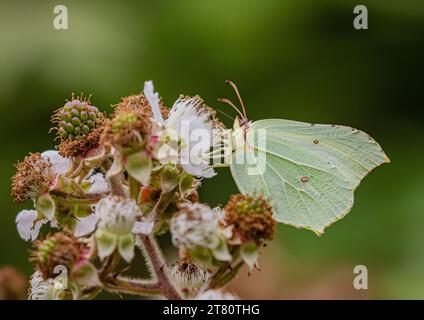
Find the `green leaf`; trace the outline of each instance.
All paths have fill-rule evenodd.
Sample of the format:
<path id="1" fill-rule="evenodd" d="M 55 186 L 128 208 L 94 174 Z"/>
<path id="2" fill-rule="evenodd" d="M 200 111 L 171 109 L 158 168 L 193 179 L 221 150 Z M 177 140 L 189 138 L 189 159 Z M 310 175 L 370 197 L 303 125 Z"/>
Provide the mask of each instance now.
<path id="1" fill-rule="evenodd" d="M 248 266 L 250 272 L 257 264 L 257 260 L 259 255 L 259 251 L 257 245 L 253 243 L 249 243 L 241 245 L 240 249 L 240 253 L 243 260 Z"/>
<path id="2" fill-rule="evenodd" d="M 193 176 L 186 174 L 184 174 L 181 178 L 179 182 L 179 185 L 180 193 L 183 195 L 192 188 L 194 179 Z"/>
<path id="3" fill-rule="evenodd" d="M 243 145 L 238 145 L 232 156 L 231 171 L 234 179 L 241 193 L 260 193 L 271 198 L 274 209 L 274 217 L 277 221 L 297 227 L 309 229 L 318 234 L 322 234 L 325 228 L 346 215 L 352 207 L 354 202 L 354 191 L 361 181 L 372 169 L 389 160 L 379 145 L 367 134 L 359 130 L 343 126 L 321 125 L 278 119 L 259 120 L 251 124 L 247 132 L 247 142 Z M 248 164 L 245 160 L 256 160 L 255 164 Z"/>
<path id="4" fill-rule="evenodd" d="M 173 190 L 178 186 L 179 182 L 179 178 L 177 174 L 177 170 L 173 170 L 166 167 L 161 171 L 160 177 L 161 175 L 161 188 L 163 192 L 169 192 Z"/>
<path id="5" fill-rule="evenodd" d="M 213 248 L 212 251 L 213 254 L 216 259 L 220 261 L 226 261 L 230 262 L 232 259 L 232 257 L 228 250 L 226 243 L 223 239 L 220 239 L 219 243 L 218 243 L 217 247 Z"/>
<path id="6" fill-rule="evenodd" d="M 89 205 L 82 203 L 73 203 L 71 209 L 73 216 L 74 216 L 78 218 L 81 218 L 89 216 L 93 211 L 90 205 Z"/>
<path id="7" fill-rule="evenodd" d="M 118 236 L 114 234 L 102 229 L 98 229 L 95 234 L 95 236 L 97 247 L 97 252 L 100 259 L 103 259 L 107 257 L 112 254 L 115 250 L 117 246 L 118 240 Z"/>
<path id="8" fill-rule="evenodd" d="M 118 250 L 121 256 L 126 262 L 130 263 L 134 256 L 134 237 L 132 233 L 129 234 L 120 236 L 118 242 Z"/>
<path id="9" fill-rule="evenodd" d="M 212 262 L 212 256 L 209 249 L 201 247 L 199 247 L 194 250 L 190 250 L 189 252 L 191 257 L 195 260 L 204 268 L 211 266 Z"/>
<path id="10" fill-rule="evenodd" d="M 37 212 L 41 214 L 49 220 L 53 220 L 55 216 L 56 207 L 55 203 L 53 199 L 50 195 L 49 192 L 38 197 L 36 202 L 36 206 Z"/>
<path id="11" fill-rule="evenodd" d="M 94 266 L 94 265 L 88 262 L 72 270 L 72 279 L 80 285 L 82 286 L 91 287 L 101 286 L 101 282 L 99 278 L 97 270 Z"/>
<path id="12" fill-rule="evenodd" d="M 145 186 L 149 184 L 150 177 L 152 166 L 152 162 L 150 158 L 146 156 L 141 152 L 128 156 L 126 164 L 126 169 L 131 176 L 133 177 L 143 185 Z"/>
<path id="13" fill-rule="evenodd" d="M 123 166 L 121 156 L 117 153 L 115 153 L 114 159 L 112 165 L 106 174 L 106 178 L 108 178 L 108 179 L 118 174 L 123 170 Z"/>

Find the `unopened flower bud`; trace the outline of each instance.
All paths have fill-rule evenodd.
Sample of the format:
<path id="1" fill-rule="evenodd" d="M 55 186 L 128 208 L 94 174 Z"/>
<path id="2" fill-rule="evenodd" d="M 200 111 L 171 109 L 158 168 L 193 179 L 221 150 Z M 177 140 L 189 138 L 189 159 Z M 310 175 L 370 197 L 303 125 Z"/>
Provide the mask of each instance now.
<path id="1" fill-rule="evenodd" d="M 0 300 L 23 300 L 26 296 L 27 286 L 25 278 L 22 273 L 18 272 L 18 271 L 11 267 L 8 266 L 0 268 Z"/>
<path id="2" fill-rule="evenodd" d="M 179 211 L 172 219 L 170 225 L 172 236 L 172 240 L 175 246 L 180 247 L 182 246 L 188 249 L 194 249 L 198 246 L 209 248 L 214 248 L 218 244 L 220 237 L 218 228 L 219 226 L 219 220 L 217 215 L 213 212 L 211 208 L 206 205 L 198 203 L 185 203 L 180 205 Z"/>
<path id="3" fill-rule="evenodd" d="M 125 199 L 114 196 L 109 196 L 99 201 L 99 202 L 96 206 L 95 211 L 100 220 L 95 236 L 97 243 L 98 256 L 102 259 L 110 255 L 117 249 L 122 257 L 128 262 L 132 260 L 134 253 L 134 237 L 132 231 L 137 217 L 140 213 L 137 203 L 131 199 Z"/>

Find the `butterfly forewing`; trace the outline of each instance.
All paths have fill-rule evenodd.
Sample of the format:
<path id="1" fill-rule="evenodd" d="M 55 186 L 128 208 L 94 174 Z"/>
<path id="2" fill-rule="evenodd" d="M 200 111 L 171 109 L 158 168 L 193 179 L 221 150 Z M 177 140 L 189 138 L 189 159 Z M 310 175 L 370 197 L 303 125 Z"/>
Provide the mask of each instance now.
<path id="1" fill-rule="evenodd" d="M 249 170 L 248 161 L 244 163 L 236 162 L 236 154 L 240 157 L 240 149 L 233 153 L 233 161 L 231 165 L 232 174 L 240 191 L 244 193 L 262 193 L 271 198 L 274 209 L 274 216 L 277 221 L 298 227 L 310 229 L 319 234 L 323 233 L 326 227 L 344 216 L 351 208 L 353 204 L 353 192 L 365 175 L 377 166 L 389 160 L 378 144 L 367 134 L 359 130 L 343 126 L 314 124 L 278 119 L 256 121 L 251 125 L 247 133 L 247 148 L 242 148 L 243 155 L 248 159 L 256 159 L 259 167 L 261 161 L 265 163 L 264 170 Z M 265 137 L 266 142 L 261 141 Z"/>

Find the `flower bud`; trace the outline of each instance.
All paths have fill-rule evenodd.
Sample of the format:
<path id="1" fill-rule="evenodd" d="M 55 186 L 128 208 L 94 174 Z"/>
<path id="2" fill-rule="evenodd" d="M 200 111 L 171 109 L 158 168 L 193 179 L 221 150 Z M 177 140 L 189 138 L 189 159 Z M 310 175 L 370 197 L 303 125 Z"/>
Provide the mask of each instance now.
<path id="1" fill-rule="evenodd" d="M 27 282 L 23 274 L 11 267 L 6 266 L 1 268 L 0 269 L 0 300 L 21 300 L 25 299 L 27 290 Z"/>
<path id="2" fill-rule="evenodd" d="M 231 196 L 230 200 L 224 208 L 226 224 L 233 226 L 233 235 L 243 243 L 247 243 L 252 242 L 259 245 L 266 241 L 272 240 L 275 232 L 275 225 L 276 223 L 272 216 L 272 208 L 268 201 L 261 195 L 251 195 L 237 194 Z"/>
<path id="3" fill-rule="evenodd" d="M 170 226 L 173 244 L 183 251 L 187 250 L 191 257 L 193 258 L 203 266 L 207 266 L 214 263 L 213 258 L 220 261 L 231 261 L 232 257 L 229 252 L 226 242 L 227 238 L 227 232 L 222 227 L 217 212 L 206 205 L 198 203 L 183 203 L 179 208 L 179 212 L 171 219 Z"/>
<path id="4" fill-rule="evenodd" d="M 109 196 L 99 201 L 99 202 L 96 206 L 95 211 L 100 220 L 95 236 L 97 243 L 97 249 L 99 257 L 103 259 L 113 253 L 117 249 L 122 257 L 128 262 L 132 260 L 134 253 L 134 237 L 132 231 L 137 217 L 140 213 L 137 203 L 131 199 L 125 199 L 114 196 Z"/>
<path id="5" fill-rule="evenodd" d="M 179 212 L 172 218 L 170 226 L 172 235 L 172 240 L 175 246 L 180 247 L 182 246 L 188 249 L 193 249 L 199 246 L 209 248 L 217 247 L 220 237 L 218 228 L 219 226 L 219 220 L 217 215 L 206 205 L 198 203 L 193 203 L 191 204 L 185 203 L 180 205 Z"/>

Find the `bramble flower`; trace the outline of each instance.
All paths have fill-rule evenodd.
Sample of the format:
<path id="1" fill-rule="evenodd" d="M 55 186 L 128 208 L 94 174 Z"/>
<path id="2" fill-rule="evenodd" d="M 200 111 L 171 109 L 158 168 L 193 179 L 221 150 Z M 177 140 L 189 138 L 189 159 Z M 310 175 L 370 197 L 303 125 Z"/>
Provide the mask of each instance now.
<path id="1" fill-rule="evenodd" d="M 55 280 L 51 278 L 44 280 L 42 273 L 37 270 L 31 277 L 30 285 L 30 289 L 29 300 L 62 300 L 66 294 L 62 288 L 55 288 Z"/>
<path id="2" fill-rule="evenodd" d="M 199 202 L 198 189 L 203 178 L 209 178 L 215 175 L 216 160 L 226 159 L 233 150 L 234 131 L 226 130 L 216 117 L 215 111 L 208 107 L 199 96 L 180 96 L 170 110 L 165 107 L 159 94 L 155 92 L 151 81 L 146 81 L 143 93 L 125 97 L 115 106 L 113 114 L 109 117 L 90 104 L 89 99 L 73 98 L 55 112 L 52 118 L 59 142 L 58 150 L 30 154 L 16 166 L 17 171 L 12 180 L 12 196 L 18 204 L 29 199 L 33 201 L 36 210 L 23 210 L 16 217 L 17 232 L 23 239 L 32 241 L 30 261 L 34 263 L 36 272 L 31 277 L 30 299 L 92 299 L 103 290 L 118 293 L 142 295 L 160 295 L 168 299 L 237 299 L 233 295 L 218 290 L 231 281 L 246 263 L 250 269 L 257 266 L 259 247 L 273 238 L 275 225 L 269 203 L 261 196 L 234 195 L 224 208 L 220 206 L 213 208 Z M 141 250 L 151 273 L 151 279 L 136 279 L 123 273 L 129 268 L 121 268 L 124 262 L 131 263 L 135 253 L 135 242 Z M 178 248 L 181 259 L 169 267 L 155 237 L 170 231 L 173 244 Z M 52 231 L 42 237 L 38 237 L 43 224 L 49 224 Z"/>
<path id="3" fill-rule="evenodd" d="M 196 300 L 239 300 L 239 298 L 227 292 L 224 292 L 220 290 L 219 290 L 210 289 L 203 292 L 196 296 Z"/>
<path id="4" fill-rule="evenodd" d="M 46 193 L 54 187 L 56 176 L 66 170 L 65 168 L 67 163 L 69 168 L 69 162 L 65 158 L 59 159 L 57 154 L 53 154 L 54 151 L 49 151 L 43 154 L 37 153 L 30 153 L 22 162 L 18 162 L 16 165 L 17 172 L 12 178 L 12 196 L 17 203 L 21 203 L 28 199 L 35 199 L 41 195 Z M 51 157 L 55 162 L 50 161 Z"/>
<path id="5" fill-rule="evenodd" d="M 220 140 L 213 136 L 220 132 L 221 123 L 216 119 L 215 113 L 212 108 L 207 107 L 199 96 L 192 97 L 182 96 L 175 102 L 169 113 L 168 119 L 164 120 L 160 112 L 158 101 L 158 94 L 153 92 L 153 85 L 151 81 L 145 83 L 145 94 L 148 99 L 154 115 L 154 120 L 164 127 L 159 136 L 158 159 L 163 163 L 178 163 L 188 173 L 194 176 L 210 178 L 215 175 L 215 171 L 210 165 L 210 152 L 214 142 Z"/>
<path id="6" fill-rule="evenodd" d="M 114 196 L 109 196 L 99 201 L 95 208 L 96 215 L 99 217 L 99 223 L 95 235 L 97 244 L 98 256 L 102 259 L 112 254 L 117 249 L 121 256 L 128 262 L 132 260 L 134 253 L 134 237 L 132 232 L 137 216 L 141 214 L 138 205 L 132 199 L 125 199 Z"/>
<path id="7" fill-rule="evenodd" d="M 70 160 L 59 155 L 57 151 L 48 151 L 41 153 L 31 153 L 21 162 L 16 165 L 17 172 L 12 178 L 12 195 L 15 201 L 19 203 L 31 198 L 36 204 L 37 210 L 24 210 L 19 213 L 15 219 L 20 237 L 27 241 L 36 239 L 42 224 L 54 219 L 54 205 L 48 193 L 55 188 L 58 181 L 58 177 L 69 169 L 71 165 Z"/>
<path id="8" fill-rule="evenodd" d="M 189 258 L 181 260 L 171 266 L 170 271 L 171 277 L 174 282 L 187 296 L 191 296 L 197 292 L 197 290 L 207 285 L 211 276 L 210 272 L 201 268 L 196 262 Z"/>
<path id="9" fill-rule="evenodd" d="M 91 105 L 88 99 L 84 100 L 81 96 L 75 99 L 74 96 L 71 101 L 69 101 L 62 107 L 55 112 L 52 117 L 52 121 L 56 126 L 57 136 L 60 140 L 59 148 L 59 152 L 62 156 L 69 157 L 85 157 L 89 151 L 99 146 L 100 138 L 103 131 L 105 116 L 96 107 Z"/>
<path id="10" fill-rule="evenodd" d="M 209 265 L 212 261 L 212 257 L 221 261 L 231 261 L 232 257 L 228 251 L 226 243 L 226 239 L 227 233 L 221 229 L 219 217 L 211 208 L 204 204 L 196 203 L 182 203 L 179 208 L 179 212 L 171 219 L 170 226 L 173 244 L 178 248 L 188 250 L 191 256 L 203 265 Z"/>
<path id="11" fill-rule="evenodd" d="M 32 241 L 38 238 L 41 226 L 47 221 L 40 217 L 36 210 L 22 210 L 16 217 L 15 221 L 17 225 L 17 229 L 20 237 L 26 241 L 30 240 Z"/>

